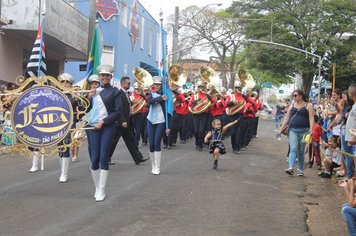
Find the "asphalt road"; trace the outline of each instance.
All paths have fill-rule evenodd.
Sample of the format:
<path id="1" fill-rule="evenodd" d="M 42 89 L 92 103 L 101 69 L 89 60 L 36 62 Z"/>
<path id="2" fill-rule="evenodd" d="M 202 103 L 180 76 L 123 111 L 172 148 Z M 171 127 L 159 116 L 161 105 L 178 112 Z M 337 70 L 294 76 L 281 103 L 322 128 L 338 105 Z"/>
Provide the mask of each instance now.
<path id="1" fill-rule="evenodd" d="M 288 176 L 283 172 L 286 167 L 285 156 L 287 149 L 286 140 L 278 141 L 274 138 L 273 121 L 261 120 L 259 130 L 259 137 L 253 141 L 249 148 L 238 155 L 231 153 L 230 140 L 224 140 L 228 151 L 220 160 L 218 170 L 212 170 L 213 159 L 207 151 L 197 152 L 193 140 L 186 144 L 179 144 L 172 150 L 163 150 L 160 176 L 154 176 L 150 173 L 151 167 L 149 162 L 136 166 L 122 141 L 117 146 L 114 160 L 117 165 L 111 166 L 106 193 L 107 197 L 105 201 L 96 203 L 94 197 L 94 186 L 89 169 L 89 160 L 85 144 L 81 147 L 79 160 L 75 163 L 71 163 L 68 183 L 59 183 L 59 161 L 57 157 L 45 158 L 45 171 L 30 174 L 28 170 L 32 160 L 16 155 L 0 155 L 0 235 L 119 235 L 219 235 L 269 235 L 346 235 L 346 227 L 340 216 L 340 206 L 344 199 L 341 192 L 331 180 L 320 180 L 315 169 L 307 169 L 304 177 Z M 139 147 L 144 154 L 148 155 L 148 147 Z"/>

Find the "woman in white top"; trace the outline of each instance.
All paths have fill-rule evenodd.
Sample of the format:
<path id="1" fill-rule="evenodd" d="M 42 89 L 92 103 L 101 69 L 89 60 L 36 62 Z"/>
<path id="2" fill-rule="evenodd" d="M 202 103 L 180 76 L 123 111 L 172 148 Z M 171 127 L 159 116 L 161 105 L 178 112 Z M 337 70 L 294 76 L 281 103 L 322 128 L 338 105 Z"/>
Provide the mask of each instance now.
<path id="1" fill-rule="evenodd" d="M 151 173 L 155 175 L 160 175 L 161 150 L 161 141 L 165 131 L 169 133 L 169 129 L 166 130 L 166 121 L 167 117 L 165 117 L 165 101 L 168 99 L 166 95 L 163 94 L 162 89 L 162 78 L 156 75 L 153 79 L 153 91 L 148 96 L 148 104 L 150 105 L 149 112 L 147 117 L 148 121 L 147 128 L 149 141 L 150 153 L 150 157 L 152 165 L 152 169 Z"/>

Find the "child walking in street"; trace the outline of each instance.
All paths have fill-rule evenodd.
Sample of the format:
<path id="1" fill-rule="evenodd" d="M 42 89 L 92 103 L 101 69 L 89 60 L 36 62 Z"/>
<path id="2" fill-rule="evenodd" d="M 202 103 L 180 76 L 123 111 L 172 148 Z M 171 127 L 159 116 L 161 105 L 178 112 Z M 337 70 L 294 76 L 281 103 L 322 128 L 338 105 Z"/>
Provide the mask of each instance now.
<path id="1" fill-rule="evenodd" d="M 226 150 L 223 141 L 223 136 L 224 134 L 227 130 L 238 122 L 238 120 L 232 121 L 234 122 L 229 123 L 222 128 L 221 127 L 221 121 L 218 119 L 216 119 L 212 121 L 212 130 L 207 133 L 204 139 L 205 144 L 206 142 L 207 144 L 210 138 L 210 142 L 209 149 L 211 150 L 208 152 L 213 154 L 214 161 L 213 168 L 213 169 L 217 169 L 218 165 L 218 162 L 220 154 L 222 154 L 226 153 Z"/>

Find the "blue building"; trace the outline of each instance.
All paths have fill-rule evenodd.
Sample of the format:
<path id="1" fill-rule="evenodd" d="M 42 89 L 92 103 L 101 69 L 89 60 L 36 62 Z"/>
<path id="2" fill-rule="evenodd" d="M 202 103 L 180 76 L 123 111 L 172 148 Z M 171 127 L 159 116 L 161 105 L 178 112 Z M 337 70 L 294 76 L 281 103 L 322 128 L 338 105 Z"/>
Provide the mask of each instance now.
<path id="1" fill-rule="evenodd" d="M 119 78 L 125 75 L 130 77 L 133 83 L 134 79 L 131 70 L 135 67 L 140 67 L 145 69 L 153 75 L 157 75 L 158 62 L 159 58 L 160 36 L 160 22 L 157 22 L 143 6 L 136 0 L 98 0 L 96 4 L 97 17 L 102 34 L 102 41 L 103 47 L 101 59 L 101 63 L 113 65 L 115 69 L 114 79 L 114 84 L 117 85 Z M 73 75 L 77 81 L 83 79 L 85 75 L 86 61 L 67 61 L 65 64 L 65 71 Z M 72 5 L 84 15 L 89 16 L 90 10 L 90 1 L 79 1 Z"/>

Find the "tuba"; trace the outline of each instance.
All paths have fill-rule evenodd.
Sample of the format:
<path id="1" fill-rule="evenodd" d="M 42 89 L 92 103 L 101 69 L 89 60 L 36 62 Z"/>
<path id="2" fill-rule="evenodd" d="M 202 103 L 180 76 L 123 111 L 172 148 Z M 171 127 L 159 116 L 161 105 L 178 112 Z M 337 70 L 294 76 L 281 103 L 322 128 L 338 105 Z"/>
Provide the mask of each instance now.
<path id="1" fill-rule="evenodd" d="M 241 110 L 242 109 L 243 109 L 246 103 L 246 102 L 247 101 L 243 100 L 241 101 L 240 101 L 235 105 L 231 107 L 226 108 L 226 114 L 230 116 L 234 115 L 235 114 Z"/>
<path id="2" fill-rule="evenodd" d="M 144 69 L 143 69 L 139 67 L 134 67 L 132 71 L 133 74 L 137 82 L 142 86 L 151 87 L 153 83 L 153 81 L 152 77 L 149 72 Z"/>
<path id="3" fill-rule="evenodd" d="M 254 79 L 250 73 L 242 69 L 238 71 L 238 75 L 240 80 L 243 87 L 242 91 L 246 90 L 250 91 L 254 88 L 256 84 L 254 80 Z M 226 114 L 230 116 L 234 115 L 242 109 L 243 109 L 246 103 L 245 98 L 244 100 L 238 101 L 239 102 L 235 105 L 231 107 L 226 108 Z"/>
<path id="4" fill-rule="evenodd" d="M 136 82 L 138 82 L 139 86 L 142 87 L 148 87 L 152 86 L 153 82 L 152 76 L 145 70 L 139 67 L 134 67 L 132 71 L 133 74 L 135 78 Z M 134 99 L 130 102 L 132 103 L 131 110 L 131 114 L 134 115 L 138 113 L 143 107 L 147 105 L 147 103 L 145 99 L 143 97 L 139 96 L 138 99 Z"/>
<path id="5" fill-rule="evenodd" d="M 255 83 L 254 79 L 250 73 L 242 69 L 238 71 L 238 75 L 240 80 L 243 87 L 246 87 L 250 89 L 251 90 L 255 87 L 256 83 Z"/>
<path id="6" fill-rule="evenodd" d="M 168 77 L 170 83 L 170 87 L 172 88 L 181 87 L 186 83 L 187 79 L 187 77 L 182 67 L 178 65 L 173 65 L 169 68 Z M 173 95 L 173 100 L 174 104 L 176 101 L 176 97 L 174 93 Z"/>
<path id="7" fill-rule="evenodd" d="M 187 76 L 186 76 L 182 67 L 178 65 L 173 65 L 169 68 L 169 72 L 168 77 L 170 82 L 175 85 L 181 87 L 185 84 L 187 80 Z"/>
<path id="8" fill-rule="evenodd" d="M 211 67 L 205 66 L 201 66 L 200 69 L 200 73 L 201 79 L 200 83 L 207 84 L 210 88 L 209 95 L 215 95 L 219 93 L 217 88 L 216 88 L 219 82 L 219 77 L 216 73 Z M 193 114 L 200 114 L 206 111 L 212 104 L 212 103 L 206 96 L 206 98 L 199 101 L 198 102 L 194 107 L 188 107 L 189 111 Z"/>

